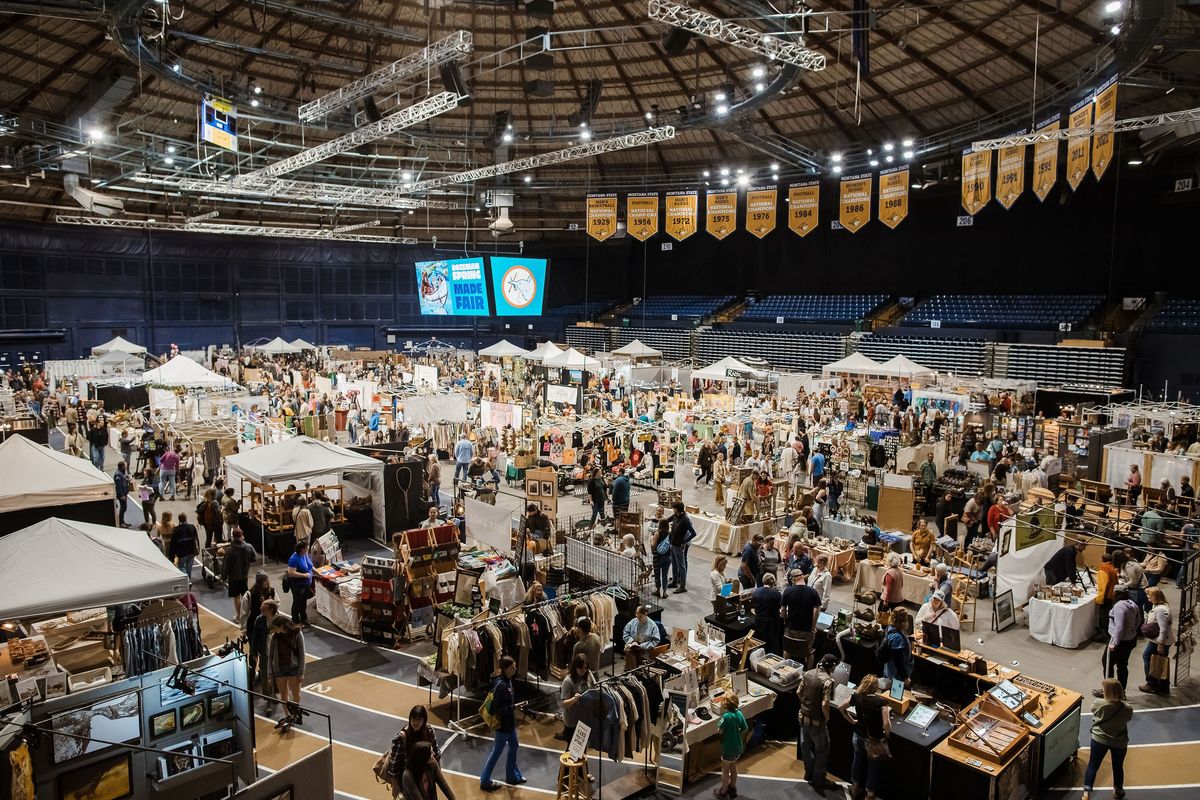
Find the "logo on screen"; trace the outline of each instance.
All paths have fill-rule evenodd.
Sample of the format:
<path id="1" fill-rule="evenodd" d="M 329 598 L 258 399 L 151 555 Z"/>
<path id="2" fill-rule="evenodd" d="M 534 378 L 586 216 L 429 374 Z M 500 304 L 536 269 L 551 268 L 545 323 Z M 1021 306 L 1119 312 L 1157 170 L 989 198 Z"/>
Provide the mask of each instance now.
<path id="1" fill-rule="evenodd" d="M 518 264 L 509 268 L 504 274 L 501 281 L 501 291 L 504 298 L 513 308 L 524 308 L 530 305 L 537 296 L 537 279 L 527 267 Z"/>

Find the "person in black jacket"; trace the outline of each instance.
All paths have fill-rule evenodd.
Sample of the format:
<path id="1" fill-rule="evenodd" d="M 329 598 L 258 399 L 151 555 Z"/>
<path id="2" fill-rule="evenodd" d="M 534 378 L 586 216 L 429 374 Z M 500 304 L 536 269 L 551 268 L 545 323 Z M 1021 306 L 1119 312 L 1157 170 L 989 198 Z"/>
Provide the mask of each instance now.
<path id="1" fill-rule="evenodd" d="M 516 672 L 516 662 L 512 657 L 507 655 L 500 658 L 500 674 L 492 681 L 492 694 L 493 698 L 492 711 L 499 719 L 499 724 L 495 731 L 493 747 L 485 763 L 480 779 L 480 789 L 486 792 L 492 792 L 502 788 L 500 784 L 491 780 L 492 772 L 502 753 L 507 747 L 506 774 L 506 783 L 514 786 L 526 783 L 517 764 L 517 753 L 519 746 L 516 732 L 515 707 L 512 679 Z"/>
<path id="2" fill-rule="evenodd" d="M 776 586 L 776 578 L 774 574 L 766 574 L 762 580 L 762 584 L 751 593 L 751 606 L 754 612 L 754 630 L 764 639 L 766 652 L 782 656 L 782 621 L 781 612 L 782 594 Z"/>
<path id="3" fill-rule="evenodd" d="M 696 533 L 688 516 L 685 512 L 685 505 L 681 502 L 677 502 L 673 505 L 674 513 L 670 520 L 671 532 L 670 537 L 673 561 L 674 593 L 686 592 L 688 562 L 687 561 L 687 552 L 690 542 L 696 537 Z"/>
<path id="4" fill-rule="evenodd" d="M 1081 540 L 1065 545 L 1056 552 L 1044 566 L 1044 573 L 1047 584 L 1052 586 L 1068 579 L 1073 584 L 1078 583 L 1077 555 L 1083 551 L 1085 544 Z"/>
<path id="5" fill-rule="evenodd" d="M 592 503 L 593 509 L 590 524 L 594 526 L 598 517 L 603 519 L 605 506 L 607 498 L 607 488 L 599 469 L 594 469 L 586 486 L 587 492 Z"/>
<path id="6" fill-rule="evenodd" d="M 168 556 L 176 562 L 179 568 L 190 580 L 192 567 L 196 556 L 199 551 L 198 534 L 194 525 L 188 523 L 186 513 L 180 513 L 178 517 L 178 523 L 172 531 L 171 541 Z"/>

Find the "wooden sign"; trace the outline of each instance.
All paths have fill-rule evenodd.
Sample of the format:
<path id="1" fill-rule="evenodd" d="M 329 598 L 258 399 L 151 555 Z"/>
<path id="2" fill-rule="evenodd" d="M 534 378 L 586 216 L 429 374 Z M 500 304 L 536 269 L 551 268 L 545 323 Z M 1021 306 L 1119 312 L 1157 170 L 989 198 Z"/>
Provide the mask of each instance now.
<path id="1" fill-rule="evenodd" d="M 803 237 L 816 228 L 819 223 L 819 196 L 820 186 L 818 180 L 803 183 L 793 184 L 789 187 L 788 200 L 788 225 L 790 230 Z"/>
<path id="2" fill-rule="evenodd" d="M 747 192 L 746 199 L 746 230 L 758 238 L 762 238 L 776 228 L 777 189 L 773 188 L 769 189 L 752 189 Z"/>
<path id="3" fill-rule="evenodd" d="M 737 192 L 721 191 L 709 191 L 706 198 L 706 231 L 719 240 L 723 239 L 736 228 Z"/>
<path id="4" fill-rule="evenodd" d="M 617 194 L 596 194 L 587 196 L 587 234 L 599 241 L 603 241 L 611 237 L 617 231 Z"/>
<path id="5" fill-rule="evenodd" d="M 903 166 L 881 171 L 879 180 L 878 216 L 882 223 L 893 229 L 907 217 L 909 202 L 909 170 L 907 166 Z"/>
<path id="6" fill-rule="evenodd" d="M 873 178 L 870 173 L 842 178 L 840 186 L 839 213 L 839 223 L 847 230 L 853 233 L 862 228 L 871 218 L 871 199 Z"/>
<path id="7" fill-rule="evenodd" d="M 697 213 L 698 205 L 697 192 L 669 192 L 666 196 L 666 231 L 672 238 L 681 241 L 697 232 Z"/>
<path id="8" fill-rule="evenodd" d="M 627 229 L 629 234 L 640 241 L 644 241 L 658 232 L 659 222 L 659 197 L 657 193 L 639 193 L 627 195 L 626 210 Z"/>

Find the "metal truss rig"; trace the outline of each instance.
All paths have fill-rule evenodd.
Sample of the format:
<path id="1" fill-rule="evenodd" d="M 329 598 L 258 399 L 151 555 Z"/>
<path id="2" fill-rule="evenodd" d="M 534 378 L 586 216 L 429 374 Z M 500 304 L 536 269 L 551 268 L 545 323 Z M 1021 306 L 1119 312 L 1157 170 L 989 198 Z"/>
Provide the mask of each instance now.
<path id="1" fill-rule="evenodd" d="M 453 92 L 442 92 L 405 108 L 390 114 L 377 121 L 328 142 L 308 149 L 263 168 L 237 176 L 231 181 L 236 185 L 252 183 L 294 171 L 376 140 L 456 108 L 459 101 L 466 97 Z"/>
<path id="2" fill-rule="evenodd" d="M 406 185 L 405 191 L 415 193 L 457 184 L 477 181 L 515 172 L 532 170 L 546 166 L 674 139 L 676 132 L 673 126 L 661 126 L 600 141 L 576 145 L 547 153 L 509 161 Z"/>
<path id="3" fill-rule="evenodd" d="M 459 30 L 411 55 L 396 61 L 372 73 L 311 102 L 301 105 L 298 110 L 299 120 L 306 121 L 317 119 L 356 100 L 369 96 L 378 89 L 398 82 L 410 76 L 452 60 L 460 60 L 473 52 L 473 34 L 464 30 Z"/>
<path id="4" fill-rule="evenodd" d="M 258 225 L 240 225 L 225 223 L 184 223 L 149 220 L 136 220 L 121 218 L 87 217 L 57 215 L 54 220 L 59 224 L 130 229 L 141 229 L 285 238 L 296 238 L 381 244 L 417 244 L 417 239 L 410 237 L 376 236 L 342 233 L 326 229 L 311 229 Z"/>
<path id="5" fill-rule="evenodd" d="M 328 205 L 366 204 L 376 208 L 407 209 L 425 208 L 456 211 L 461 206 L 458 202 L 405 197 L 400 195 L 400 189 L 377 189 L 337 184 L 281 179 L 272 180 L 247 186 L 236 186 L 227 181 L 187 178 L 179 178 L 140 174 L 132 177 L 133 182 L 157 185 L 165 189 L 214 195 L 245 196 L 292 200 Z"/>
<path id="6" fill-rule="evenodd" d="M 650 19 L 679 28 L 756 53 L 770 60 L 786 63 L 801 68 L 816 71 L 825 69 L 827 57 L 799 44 L 728 21 L 670 0 L 649 0 L 648 13 Z"/>
<path id="7" fill-rule="evenodd" d="M 1200 121 L 1200 107 L 1186 110 L 1142 117 L 1128 118 L 1110 123 L 1024 134 L 995 139 L 972 142 L 972 149 L 977 152 L 1046 142 L 1089 137 L 1096 134 L 1117 133 Z"/>

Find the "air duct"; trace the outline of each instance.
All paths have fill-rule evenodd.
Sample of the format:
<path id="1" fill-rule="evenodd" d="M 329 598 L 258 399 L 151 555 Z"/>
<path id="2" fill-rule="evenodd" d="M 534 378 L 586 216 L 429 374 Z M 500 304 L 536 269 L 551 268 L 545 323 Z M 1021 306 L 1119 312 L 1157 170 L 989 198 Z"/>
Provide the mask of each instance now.
<path id="1" fill-rule="evenodd" d="M 88 211 L 106 217 L 124 211 L 123 202 L 119 199 L 90 190 L 82 188 L 79 184 L 80 175 L 73 173 L 63 173 L 63 187 L 65 192 Z"/>

